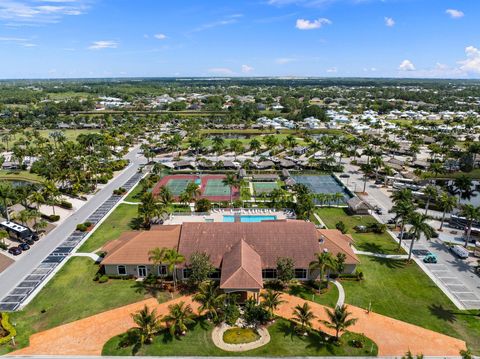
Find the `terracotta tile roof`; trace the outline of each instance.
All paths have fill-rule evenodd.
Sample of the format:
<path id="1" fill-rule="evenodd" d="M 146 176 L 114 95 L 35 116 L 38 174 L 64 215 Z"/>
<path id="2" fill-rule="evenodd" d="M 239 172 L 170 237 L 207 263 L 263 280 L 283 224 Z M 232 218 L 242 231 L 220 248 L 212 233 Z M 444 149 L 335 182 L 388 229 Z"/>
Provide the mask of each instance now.
<path id="1" fill-rule="evenodd" d="M 125 265 L 132 264 L 150 264 L 148 252 L 152 249 L 157 247 L 162 248 L 177 248 L 181 230 L 181 226 L 177 225 L 154 226 L 150 231 L 135 231 L 123 233 L 118 239 L 109 243 L 101 249 L 108 253 L 101 263 L 104 265 L 112 265 L 121 264 Z"/>
<path id="2" fill-rule="evenodd" d="M 229 252 L 225 253 L 222 263 L 220 286 L 221 289 L 263 289 L 262 267 L 260 255 L 242 239 L 235 244 Z"/>
<path id="3" fill-rule="evenodd" d="M 313 223 L 301 221 L 266 221 L 257 223 L 184 223 L 182 228 L 179 245 L 179 251 L 188 259 L 194 252 L 206 253 L 210 255 L 210 260 L 215 267 L 219 268 L 225 253 L 229 252 L 236 243 L 243 239 L 248 245 L 260 255 L 263 268 L 276 268 L 277 258 L 282 257 L 291 257 L 298 268 L 307 268 L 309 264 L 314 258 L 314 253 L 318 252 L 318 234 Z"/>
<path id="4" fill-rule="evenodd" d="M 331 253 L 335 256 L 340 252 L 346 253 L 346 264 L 356 264 L 360 263 L 359 259 L 352 249 L 351 244 L 354 241 L 350 235 L 343 234 L 339 231 L 335 229 L 317 229 L 318 234 L 320 251 L 326 250 Z"/>

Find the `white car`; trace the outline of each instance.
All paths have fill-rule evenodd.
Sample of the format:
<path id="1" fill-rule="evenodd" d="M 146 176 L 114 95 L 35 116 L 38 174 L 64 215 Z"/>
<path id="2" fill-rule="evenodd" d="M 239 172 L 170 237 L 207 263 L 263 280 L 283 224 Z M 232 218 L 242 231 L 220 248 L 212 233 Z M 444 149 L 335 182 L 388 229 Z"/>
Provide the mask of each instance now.
<path id="1" fill-rule="evenodd" d="M 452 252 L 462 259 L 465 259 L 469 257 L 469 251 L 463 247 L 459 245 L 453 245 L 455 246 L 451 247 Z"/>

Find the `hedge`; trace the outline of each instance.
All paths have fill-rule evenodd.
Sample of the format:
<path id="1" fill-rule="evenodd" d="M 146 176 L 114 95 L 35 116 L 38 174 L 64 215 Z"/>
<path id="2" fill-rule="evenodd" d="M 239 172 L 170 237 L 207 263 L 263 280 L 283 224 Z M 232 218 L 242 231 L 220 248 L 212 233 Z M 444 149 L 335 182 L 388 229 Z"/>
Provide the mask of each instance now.
<path id="1" fill-rule="evenodd" d="M 12 338 L 16 336 L 17 333 L 15 327 L 8 321 L 9 317 L 7 313 L 0 313 L 1 318 L 1 322 L 0 323 L 4 330 L 8 333 L 7 336 L 0 338 L 0 345 L 8 343 Z"/>

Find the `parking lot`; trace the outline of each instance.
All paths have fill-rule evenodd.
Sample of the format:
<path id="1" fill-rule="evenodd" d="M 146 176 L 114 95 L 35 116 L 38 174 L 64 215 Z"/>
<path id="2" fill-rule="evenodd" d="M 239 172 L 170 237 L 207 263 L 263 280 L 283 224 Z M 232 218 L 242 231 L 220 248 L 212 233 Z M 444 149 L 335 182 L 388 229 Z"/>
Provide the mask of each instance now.
<path id="1" fill-rule="evenodd" d="M 44 281 L 66 258 L 80 243 L 88 233 L 77 231 L 75 230 L 62 242 L 34 269 L 3 298 L 0 302 L 0 311 L 16 311 Z M 87 221 L 96 224 L 121 200 L 122 196 L 112 195 L 106 200 L 88 217 Z M 136 173 L 121 186 L 128 191 L 133 188 L 143 176 L 143 173 Z"/>

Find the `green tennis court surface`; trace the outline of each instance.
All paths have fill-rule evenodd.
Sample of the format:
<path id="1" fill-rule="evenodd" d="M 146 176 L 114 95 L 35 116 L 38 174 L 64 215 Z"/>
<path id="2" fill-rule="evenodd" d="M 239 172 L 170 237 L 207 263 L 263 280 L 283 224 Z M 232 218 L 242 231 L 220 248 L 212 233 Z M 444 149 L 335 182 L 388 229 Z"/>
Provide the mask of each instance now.
<path id="1" fill-rule="evenodd" d="M 223 183 L 223 180 L 219 179 L 208 179 L 207 182 L 205 189 L 203 193 L 204 196 L 229 196 L 230 194 L 230 188 Z"/>
<path id="2" fill-rule="evenodd" d="M 189 183 L 194 181 L 191 179 L 172 179 L 170 180 L 169 180 L 166 186 L 171 192 L 174 196 L 178 196 L 185 191 L 185 190 Z"/>
<path id="3" fill-rule="evenodd" d="M 253 188 L 255 193 L 259 194 L 268 193 L 272 192 L 274 189 L 278 189 L 279 187 L 277 183 L 275 182 L 252 182 Z"/>

